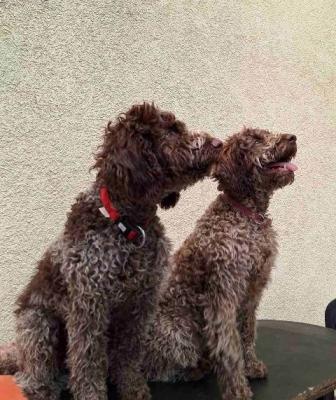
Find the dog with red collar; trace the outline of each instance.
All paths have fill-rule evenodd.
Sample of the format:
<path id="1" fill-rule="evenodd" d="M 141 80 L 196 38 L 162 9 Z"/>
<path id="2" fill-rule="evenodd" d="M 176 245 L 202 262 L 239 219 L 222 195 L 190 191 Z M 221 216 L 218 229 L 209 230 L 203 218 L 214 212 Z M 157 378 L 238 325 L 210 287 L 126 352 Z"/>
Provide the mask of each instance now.
<path id="1" fill-rule="evenodd" d="M 152 315 L 163 271 L 166 266 L 170 248 L 164 229 L 157 215 L 158 204 L 165 208 L 173 207 L 179 199 L 179 192 L 208 175 L 212 164 L 218 157 L 223 143 L 205 133 L 193 133 L 171 113 L 162 111 L 151 104 L 146 103 L 132 107 L 114 122 L 107 125 L 102 146 L 97 153 L 94 167 L 97 171 L 96 180 L 90 188 L 78 196 L 69 213 L 62 233 L 48 248 L 38 264 L 36 272 L 19 297 L 16 306 L 16 352 L 18 364 L 17 381 L 28 400 L 58 400 L 62 386 L 60 378 L 62 368 L 66 365 L 69 369 L 69 386 L 75 400 L 107 400 L 107 389 L 106 380 L 109 368 L 116 377 L 117 388 L 122 400 L 145 400 L 150 398 L 150 392 L 140 368 L 140 343 L 147 320 Z"/>

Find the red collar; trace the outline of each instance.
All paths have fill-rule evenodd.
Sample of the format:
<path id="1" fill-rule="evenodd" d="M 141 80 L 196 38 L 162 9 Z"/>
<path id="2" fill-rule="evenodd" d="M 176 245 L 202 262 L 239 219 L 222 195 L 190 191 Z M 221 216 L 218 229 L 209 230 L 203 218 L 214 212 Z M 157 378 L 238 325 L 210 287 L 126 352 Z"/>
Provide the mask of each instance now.
<path id="1" fill-rule="evenodd" d="M 107 218 L 111 219 L 117 226 L 121 232 L 128 240 L 133 241 L 140 237 L 142 239 L 140 245 L 137 247 L 141 247 L 144 245 L 146 238 L 145 231 L 141 227 L 137 225 L 135 226 L 129 223 L 126 217 L 122 217 L 118 211 L 113 205 L 110 199 L 107 187 L 101 187 L 99 194 L 100 194 L 100 199 L 103 206 L 99 209 L 103 215 Z"/>
<path id="2" fill-rule="evenodd" d="M 260 213 L 258 213 L 254 211 L 248 207 L 242 204 L 227 196 L 226 197 L 227 202 L 232 206 L 232 207 L 236 209 L 242 214 L 248 217 L 253 220 L 256 224 L 264 226 L 270 222 L 269 218 L 267 218 L 264 214 Z"/>

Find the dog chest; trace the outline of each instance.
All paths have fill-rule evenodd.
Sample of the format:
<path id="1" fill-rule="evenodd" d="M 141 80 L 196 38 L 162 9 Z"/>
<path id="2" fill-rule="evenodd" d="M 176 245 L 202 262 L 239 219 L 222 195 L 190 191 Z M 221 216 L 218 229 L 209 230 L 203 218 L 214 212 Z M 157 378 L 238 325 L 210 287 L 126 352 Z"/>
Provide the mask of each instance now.
<path id="1" fill-rule="evenodd" d="M 251 273 L 259 275 L 264 273 L 268 275 L 274 263 L 277 252 L 277 247 L 276 234 L 271 226 L 265 227 L 261 226 L 252 231 L 249 240 L 249 252 L 251 259 Z"/>

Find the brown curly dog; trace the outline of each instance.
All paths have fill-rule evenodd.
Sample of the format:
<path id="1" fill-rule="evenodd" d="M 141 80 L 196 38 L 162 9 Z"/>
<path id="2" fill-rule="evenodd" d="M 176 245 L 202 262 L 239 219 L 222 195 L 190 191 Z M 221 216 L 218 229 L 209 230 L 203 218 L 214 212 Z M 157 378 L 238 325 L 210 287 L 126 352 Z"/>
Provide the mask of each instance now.
<path id="1" fill-rule="evenodd" d="M 255 332 L 256 312 L 263 290 L 267 284 L 277 251 L 276 236 L 268 214 L 269 201 L 274 191 L 293 182 L 296 166 L 289 161 L 297 152 L 295 135 L 275 134 L 259 129 L 247 129 L 230 137 L 225 143 L 220 159 L 213 171 L 213 175 L 219 183 L 220 194 L 197 223 L 196 228 L 173 257 L 171 268 L 167 273 L 162 284 L 159 304 L 154 321 L 148 330 L 145 343 L 144 372 L 149 380 L 186 380 L 199 378 L 204 373 L 203 368 L 209 365 L 216 374 L 223 400 L 251 399 L 252 394 L 246 378 L 264 378 L 267 373 L 266 365 L 257 358 L 255 350 Z"/>
<path id="2" fill-rule="evenodd" d="M 178 192 L 207 175 L 210 165 L 218 156 L 222 145 L 220 141 L 202 133 L 192 134 L 181 121 L 175 119 L 173 114 L 161 111 L 153 105 L 145 103 L 134 107 L 106 127 L 103 144 L 96 156 L 97 177 L 91 188 L 79 195 L 68 216 L 63 232 L 47 250 L 39 263 L 35 274 L 17 301 L 17 335 L 16 339 L 19 370 L 17 380 L 29 400 L 55 400 L 59 398 L 60 390 L 59 376 L 66 347 L 66 362 L 70 372 L 69 383 L 75 400 L 107 400 L 106 380 L 108 372 L 108 345 L 113 355 L 113 363 L 109 367 L 116 377 L 118 390 L 123 400 L 149 399 L 150 395 L 146 382 L 139 368 L 140 358 L 140 349 L 139 345 L 145 322 L 151 314 L 156 300 L 156 295 L 170 248 L 162 226 L 156 214 L 158 203 L 165 208 L 174 206 L 178 199 Z M 9 362 L 11 352 L 9 348 L 7 354 Z"/>

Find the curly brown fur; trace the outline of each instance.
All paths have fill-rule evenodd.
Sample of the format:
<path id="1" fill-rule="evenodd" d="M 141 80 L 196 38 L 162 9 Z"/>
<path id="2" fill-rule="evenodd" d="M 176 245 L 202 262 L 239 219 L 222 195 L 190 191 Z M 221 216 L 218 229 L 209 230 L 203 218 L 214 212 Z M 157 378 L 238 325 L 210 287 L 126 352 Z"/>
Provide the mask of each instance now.
<path id="1" fill-rule="evenodd" d="M 264 378 L 268 372 L 265 364 L 257 358 L 255 350 L 255 330 L 256 312 L 263 290 L 267 284 L 277 251 L 276 235 L 269 219 L 262 225 L 232 204 L 234 200 L 267 217 L 268 204 L 274 190 L 293 182 L 295 173 L 275 167 L 274 161 L 288 161 L 296 152 L 295 136 L 274 134 L 261 130 L 247 129 L 227 139 L 222 154 L 213 172 L 215 178 L 219 183 L 219 189 L 223 191 L 199 220 L 194 231 L 175 254 L 168 272 L 162 284 L 159 304 L 153 323 L 149 325 L 145 343 L 145 355 L 143 368 L 148 379 L 156 380 L 196 379 L 211 368 L 217 376 L 223 400 L 251 399 L 252 395 L 247 378 Z"/>
<path id="2" fill-rule="evenodd" d="M 1 346 L 0 347 L 0 374 L 5 375 L 13 375 L 16 371 L 17 373 L 17 364 L 18 360 L 17 357 L 17 348 L 15 342 L 12 342 L 5 345 Z"/>
<path id="3" fill-rule="evenodd" d="M 19 368 L 17 380 L 29 400 L 57 400 L 60 390 L 59 376 L 65 360 L 70 373 L 69 382 L 75 400 L 107 400 L 106 379 L 108 371 L 108 345 L 111 363 L 109 367 L 115 376 L 119 392 L 123 400 L 149 399 L 150 395 L 146 382 L 139 368 L 140 358 L 140 341 L 145 323 L 152 313 L 163 269 L 166 264 L 170 246 L 156 213 L 158 204 L 162 203 L 165 208 L 176 205 L 179 191 L 201 179 L 208 173 L 209 167 L 219 153 L 220 142 L 203 133 L 190 133 L 182 122 L 176 120 L 173 114 L 161 111 L 153 105 L 146 103 L 134 106 L 114 123 L 109 123 L 106 129 L 103 143 L 96 158 L 97 179 L 90 189 L 79 195 L 69 214 L 62 234 L 47 250 L 39 263 L 35 274 L 17 301 L 17 353 Z M 99 190 L 102 185 L 107 187 L 111 200 L 122 216 L 126 216 L 135 224 L 144 226 L 146 230 L 146 243 L 141 249 L 136 243 L 127 240 L 113 223 L 99 212 L 100 207 Z M 66 358 L 62 352 L 67 349 Z"/>

